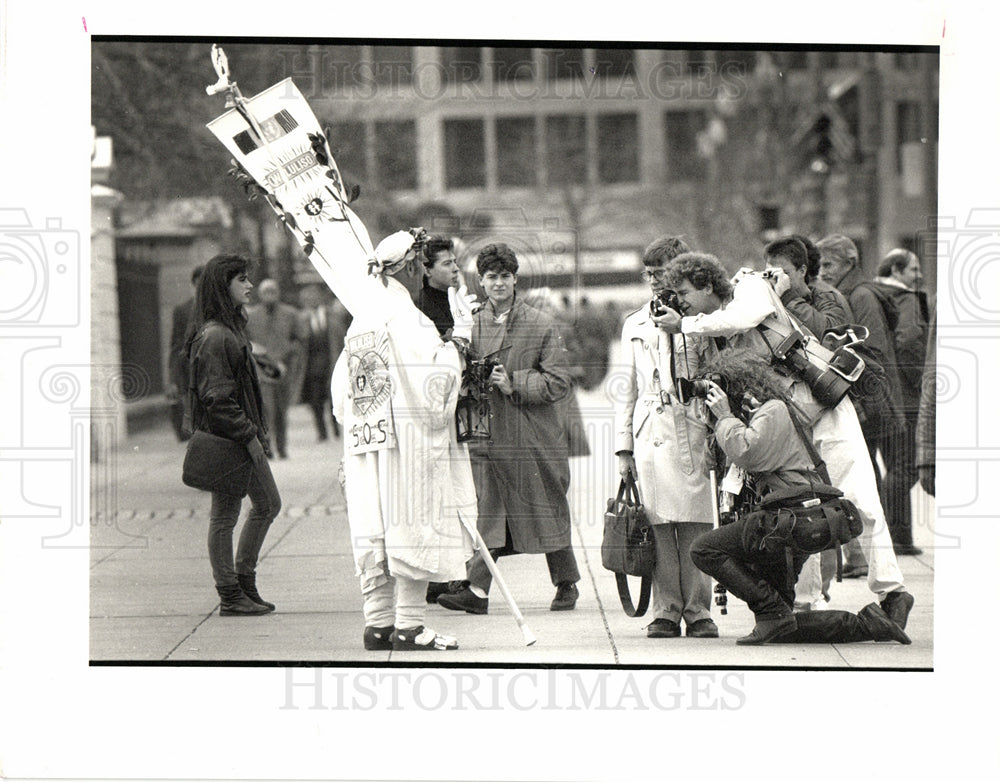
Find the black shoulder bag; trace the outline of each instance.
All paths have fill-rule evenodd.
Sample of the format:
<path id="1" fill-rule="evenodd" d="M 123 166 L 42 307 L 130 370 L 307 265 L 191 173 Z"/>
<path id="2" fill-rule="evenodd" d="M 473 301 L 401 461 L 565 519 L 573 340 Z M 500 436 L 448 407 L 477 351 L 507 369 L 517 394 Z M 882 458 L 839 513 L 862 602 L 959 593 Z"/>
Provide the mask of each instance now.
<path id="1" fill-rule="evenodd" d="M 605 568 L 615 573 L 619 596 L 624 612 L 631 617 L 643 616 L 648 608 L 651 591 L 653 569 L 655 565 L 655 548 L 651 526 L 641 504 L 634 476 L 630 474 L 621 480 L 617 496 L 608 500 L 601 550 L 602 563 Z M 633 604 L 627 580 L 628 575 L 641 577 L 640 593 L 637 606 Z"/>

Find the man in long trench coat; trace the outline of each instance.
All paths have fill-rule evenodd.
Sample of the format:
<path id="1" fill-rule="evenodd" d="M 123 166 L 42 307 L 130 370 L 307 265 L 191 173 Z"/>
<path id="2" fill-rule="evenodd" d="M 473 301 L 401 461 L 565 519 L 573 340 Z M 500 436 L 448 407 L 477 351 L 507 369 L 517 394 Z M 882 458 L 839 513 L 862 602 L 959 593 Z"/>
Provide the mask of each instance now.
<path id="1" fill-rule="evenodd" d="M 477 272 L 488 301 L 474 317 L 471 356 L 497 362 L 490 375 L 491 439 L 470 443 L 470 455 L 478 500 L 478 528 L 494 558 L 515 553 L 545 553 L 552 583 L 557 587 L 551 610 L 569 610 L 575 607 L 580 576 L 571 543 L 571 527 L 567 493 L 569 482 L 568 444 L 557 404 L 572 390 L 564 349 L 556 322 L 546 314 L 517 300 L 515 293 L 518 265 L 516 255 L 506 244 L 488 244 L 477 257 Z M 478 552 L 468 565 L 468 588 L 438 597 L 438 605 L 475 614 L 487 614 L 491 576 Z"/>

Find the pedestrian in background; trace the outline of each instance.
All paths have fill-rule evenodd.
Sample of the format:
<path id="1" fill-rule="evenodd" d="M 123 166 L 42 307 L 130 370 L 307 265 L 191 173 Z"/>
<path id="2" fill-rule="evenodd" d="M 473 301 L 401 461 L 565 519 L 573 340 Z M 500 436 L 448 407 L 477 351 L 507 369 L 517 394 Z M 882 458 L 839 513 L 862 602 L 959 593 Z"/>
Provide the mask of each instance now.
<path id="1" fill-rule="evenodd" d="M 259 304 L 248 308 L 248 323 L 247 330 L 254 347 L 255 354 L 262 354 L 263 360 L 278 368 L 273 377 L 267 374 L 262 384 L 265 414 L 273 433 L 278 458 L 287 458 L 287 433 L 288 429 L 287 412 L 300 387 L 302 361 L 304 346 L 300 314 L 297 308 L 280 301 L 280 287 L 274 279 L 263 279 L 258 288 Z"/>
<path id="2" fill-rule="evenodd" d="M 300 333 L 304 335 L 304 368 L 301 400 L 308 405 L 313 415 L 318 441 L 322 442 L 328 439 L 327 419 L 330 419 L 333 437 L 340 437 L 340 426 L 332 411 L 331 392 L 331 380 L 334 366 L 344 346 L 344 340 L 351 318 L 345 307 L 335 297 L 332 303 L 324 303 L 322 290 L 319 285 L 312 284 L 304 287 L 299 294 L 302 307 L 302 322 Z"/>
<path id="3" fill-rule="evenodd" d="M 194 294 L 204 267 L 200 264 L 192 270 L 191 276 L 192 296 L 173 308 L 169 363 L 169 385 L 167 395 L 170 404 L 171 422 L 178 440 L 184 443 L 190 436 L 183 429 L 184 399 L 188 383 L 188 363 L 186 351 L 186 342 L 195 302 Z"/>
<path id="4" fill-rule="evenodd" d="M 890 251 L 880 264 L 879 275 L 871 285 L 891 301 L 899 318 L 892 333 L 902 394 L 900 404 L 905 423 L 900 442 L 901 456 L 886 477 L 884 489 L 888 507 L 899 511 L 889 515 L 890 531 L 897 554 L 918 555 L 923 552 L 913 544 L 910 492 L 919 479 L 916 464 L 916 433 L 930 322 L 932 321 L 931 306 L 926 293 L 921 290 L 922 273 L 918 256 L 911 251 L 899 248 Z"/>
<path id="5" fill-rule="evenodd" d="M 246 310 L 253 284 L 249 278 L 249 261 L 240 255 L 217 255 L 208 262 L 197 287 L 191 333 L 186 352 L 190 362 L 189 398 L 192 428 L 232 440 L 246 447 L 252 459 L 253 469 L 248 492 L 252 506 L 242 529 L 234 560 L 233 536 L 243 499 L 219 492 L 212 492 L 208 542 L 208 553 L 216 588 L 221 600 L 220 614 L 238 616 L 257 615 L 274 611 L 275 605 L 260 598 L 256 585 L 256 568 L 260 551 L 269 528 L 280 510 L 281 499 L 267 460 L 269 448 L 259 380 L 246 329 Z"/>

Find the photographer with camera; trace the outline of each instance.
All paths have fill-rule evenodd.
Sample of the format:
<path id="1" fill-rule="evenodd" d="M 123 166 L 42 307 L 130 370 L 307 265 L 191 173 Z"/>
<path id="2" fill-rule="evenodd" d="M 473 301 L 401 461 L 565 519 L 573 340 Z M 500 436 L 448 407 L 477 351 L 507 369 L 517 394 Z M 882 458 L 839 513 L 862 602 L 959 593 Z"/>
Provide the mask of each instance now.
<path id="1" fill-rule="evenodd" d="M 657 557 L 652 582 L 653 620 L 647 628 L 647 638 L 670 638 L 681 636 L 680 620 L 683 616 L 688 637 L 718 637 L 718 629 L 710 616 L 712 590 L 710 579 L 691 561 L 690 548 L 695 539 L 713 526 L 713 500 L 709 477 L 712 461 L 707 442 L 707 428 L 677 396 L 674 380 L 691 377 L 700 370 L 706 339 L 666 335 L 658 326 L 655 319 L 672 307 L 681 305 L 666 283 L 667 264 L 677 255 L 688 251 L 687 245 L 678 237 L 664 236 L 651 243 L 644 252 L 642 277 L 650 286 L 652 301 L 625 317 L 621 339 L 626 391 L 616 405 L 615 448 L 620 475 L 635 475 L 644 507 L 652 524 Z"/>
<path id="2" fill-rule="evenodd" d="M 571 522 L 567 493 L 570 475 L 564 424 L 558 405 L 572 389 L 563 345 L 555 319 L 516 298 L 518 259 L 509 246 L 499 243 L 485 246 L 476 258 L 479 281 L 489 301 L 475 315 L 469 357 L 473 373 L 486 374 L 489 397 L 491 438 L 469 440 L 469 450 L 478 501 L 478 528 L 493 558 L 518 553 L 544 553 L 556 594 L 549 608 L 554 611 L 574 609 L 577 600 L 580 575 L 571 543 Z M 477 552 L 469 563 L 467 574 L 469 586 L 458 592 L 439 595 L 437 601 L 442 607 L 474 614 L 487 614 L 492 577 L 482 556 Z"/>
<path id="3" fill-rule="evenodd" d="M 691 553 L 694 563 L 738 598 L 745 601 L 757 620 L 751 633 L 736 640 L 738 645 L 757 645 L 772 642 L 815 642 L 838 643 L 869 640 L 911 643 L 901 628 L 874 602 L 856 615 L 836 610 L 796 616 L 793 612 L 794 579 L 808 555 L 790 543 L 780 546 L 758 539 L 748 514 L 739 514 L 734 522 L 710 531 L 695 540 Z M 797 415 L 786 394 L 785 384 L 765 360 L 747 349 L 727 349 L 705 367 L 705 377 L 690 390 L 704 397 L 718 444 L 732 464 L 744 471 L 752 482 L 751 495 L 761 501 L 782 491 L 788 497 L 800 489 L 805 495 L 824 484 L 806 444 L 791 416 Z"/>
<path id="4" fill-rule="evenodd" d="M 832 369 L 822 370 L 803 358 L 803 350 L 788 351 L 797 363 L 776 361 L 775 339 L 766 337 L 758 327 L 766 322 L 802 333 L 802 328 L 786 311 L 772 286 L 772 280 L 759 273 L 742 270 L 729 285 L 727 272 L 715 256 L 701 253 L 688 253 L 677 256 L 669 265 L 669 279 L 680 300 L 682 314 L 671 311 L 653 318 L 659 328 L 673 334 L 725 337 L 731 346 L 745 346 L 777 368 L 788 395 L 803 414 L 803 424 L 811 433 L 813 444 L 827 465 L 834 484 L 859 508 L 864 522 L 861 545 L 869 564 L 868 587 L 878 596 L 885 611 L 904 629 L 914 598 L 904 589 L 902 573 L 896 560 L 867 449 L 853 404 L 846 396 L 819 402 L 835 383 L 830 382 Z"/>

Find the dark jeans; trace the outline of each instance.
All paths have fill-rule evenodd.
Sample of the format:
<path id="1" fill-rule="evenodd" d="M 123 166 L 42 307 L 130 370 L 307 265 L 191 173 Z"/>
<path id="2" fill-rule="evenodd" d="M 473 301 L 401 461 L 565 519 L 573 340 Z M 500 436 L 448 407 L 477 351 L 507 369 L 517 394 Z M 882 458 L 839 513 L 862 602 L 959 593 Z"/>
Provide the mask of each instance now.
<path id="1" fill-rule="evenodd" d="M 838 610 L 824 610 L 796 614 L 797 629 L 774 638 L 772 643 L 846 643 L 867 641 L 872 640 L 871 632 L 856 614 Z"/>
<path id="2" fill-rule="evenodd" d="M 281 508 L 281 499 L 267 460 L 255 464 L 249 487 L 249 495 L 252 505 L 241 532 L 234 562 L 233 547 L 233 532 L 238 519 L 242 503 L 241 499 L 216 492 L 212 493 L 211 515 L 208 536 L 208 552 L 216 586 L 229 586 L 237 583 L 237 573 L 247 575 L 254 574 L 259 554 L 269 527 Z"/>
<path id="3" fill-rule="evenodd" d="M 742 540 L 745 522 L 739 521 L 718 528 L 699 536 L 692 545 L 691 557 L 697 567 L 714 578 L 733 595 L 745 602 L 758 619 L 772 619 L 790 615 L 794 601 L 794 584 L 807 555 L 794 551 L 790 578 L 784 550 L 774 554 L 758 551 L 747 551 Z"/>
<path id="4" fill-rule="evenodd" d="M 903 411 L 906 419 L 905 428 L 883 436 L 880 440 L 879 445 L 886 467 L 886 474 L 880 487 L 881 497 L 891 538 L 895 545 L 913 545 L 911 501 L 910 493 L 920 477 L 915 464 L 916 454 L 915 438 L 917 411 L 908 409 Z"/>
<path id="5" fill-rule="evenodd" d="M 545 555 L 552 583 L 555 587 L 562 583 L 577 583 L 580 579 L 580 574 L 571 544 L 563 549 L 545 553 Z M 482 556 L 477 550 L 469 562 L 467 568 L 467 575 L 469 583 L 482 589 L 488 593 L 492 583 L 492 576 Z M 521 553 L 514 549 L 508 528 L 505 546 L 489 550 L 495 562 L 499 557 Z"/>

